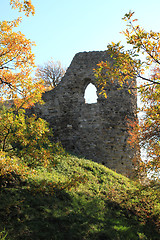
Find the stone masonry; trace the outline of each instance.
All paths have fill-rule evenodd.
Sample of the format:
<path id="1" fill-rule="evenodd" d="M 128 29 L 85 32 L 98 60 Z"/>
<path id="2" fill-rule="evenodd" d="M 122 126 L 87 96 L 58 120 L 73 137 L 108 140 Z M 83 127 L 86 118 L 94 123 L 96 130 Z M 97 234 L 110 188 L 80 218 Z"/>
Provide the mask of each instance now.
<path id="1" fill-rule="evenodd" d="M 85 52 L 76 54 L 67 70 L 65 75 L 62 80 L 56 88 L 43 94 L 44 105 L 35 107 L 34 112 L 40 117 L 45 119 L 49 122 L 54 134 L 54 140 L 60 141 L 67 151 L 103 164 L 108 167 L 118 172 L 129 176 L 131 173 L 133 168 L 131 159 L 135 156 L 135 150 L 131 149 L 127 142 L 128 134 L 126 120 L 128 118 L 132 119 L 136 118 L 136 113 L 137 99 L 134 91 L 130 94 L 126 88 L 119 90 L 118 85 L 109 83 L 106 92 L 108 97 L 106 98 L 101 94 L 96 83 L 93 70 L 99 61 L 111 61 L 110 57 L 106 51 L 95 51 L 91 52 Z M 84 98 L 84 92 L 89 83 L 96 85 L 98 98 L 96 103 L 90 104 L 86 104 Z"/>

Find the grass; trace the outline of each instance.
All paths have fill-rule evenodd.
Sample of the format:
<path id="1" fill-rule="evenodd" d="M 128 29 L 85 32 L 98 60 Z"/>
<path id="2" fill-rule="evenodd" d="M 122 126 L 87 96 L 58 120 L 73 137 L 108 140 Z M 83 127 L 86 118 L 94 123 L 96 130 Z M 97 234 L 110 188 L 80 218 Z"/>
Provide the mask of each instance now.
<path id="1" fill-rule="evenodd" d="M 136 239 L 151 240 L 156 240 L 160 239 L 159 224 L 160 216 L 159 185 L 157 188 L 141 186 L 125 177 L 114 172 L 100 164 L 87 160 L 68 155 L 56 155 L 55 159 L 57 163 L 54 167 L 39 167 L 29 172 L 23 181 L 19 175 L 18 177 L 19 181 L 12 181 L 1 186 L 0 199 L 0 239 L 13 240 L 41 240 L 117 240 L 132 240 Z"/>

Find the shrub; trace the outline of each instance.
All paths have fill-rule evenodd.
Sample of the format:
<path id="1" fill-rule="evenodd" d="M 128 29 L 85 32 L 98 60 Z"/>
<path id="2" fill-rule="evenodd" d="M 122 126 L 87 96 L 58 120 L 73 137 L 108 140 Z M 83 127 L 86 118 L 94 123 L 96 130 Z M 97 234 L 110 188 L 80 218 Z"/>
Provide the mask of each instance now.
<path id="1" fill-rule="evenodd" d="M 16 112 L 14 108 L 5 109 L 7 108 L 3 108 L 0 111 L 0 150 L 7 152 L 10 157 L 17 156 L 22 159 L 30 166 L 42 165 L 47 166 L 48 163 L 54 161 L 53 154 L 53 144 L 49 141 L 49 136 L 51 136 L 51 131 L 49 128 L 48 124 L 44 119 L 38 118 L 34 115 L 30 117 L 26 117 L 24 109 L 20 109 Z"/>

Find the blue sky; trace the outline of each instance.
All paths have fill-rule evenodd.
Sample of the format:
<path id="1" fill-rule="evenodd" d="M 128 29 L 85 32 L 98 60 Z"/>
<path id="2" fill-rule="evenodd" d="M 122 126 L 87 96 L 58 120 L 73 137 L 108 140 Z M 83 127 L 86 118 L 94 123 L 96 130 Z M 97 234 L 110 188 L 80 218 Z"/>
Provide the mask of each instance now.
<path id="1" fill-rule="evenodd" d="M 123 0 L 50 0 L 32 0 L 36 10 L 35 16 L 27 18 L 23 16 L 23 21 L 21 24 L 20 29 L 26 36 L 28 38 L 36 42 L 36 47 L 33 48 L 36 58 L 36 64 L 42 64 L 47 61 L 52 57 L 55 61 L 60 60 L 65 67 L 68 67 L 76 52 L 88 51 L 105 50 L 108 43 L 121 41 L 125 44 L 124 37 L 120 33 L 125 27 L 122 17 L 130 10 L 135 11 L 135 17 L 139 19 L 139 23 L 148 30 L 160 31 L 160 16 L 159 12 L 160 6 L 160 1 L 158 0 L 149 1 L 145 0 L 135 0 L 133 1 Z M 9 3 L 9 0 L 0 0 L 0 20 L 11 20 L 15 18 L 20 14 L 15 10 L 11 10 Z"/>
<path id="2" fill-rule="evenodd" d="M 23 20 L 19 28 L 20 31 L 36 43 L 36 47 L 32 47 L 35 54 L 36 65 L 42 65 L 52 58 L 56 61 L 61 61 L 62 65 L 67 68 L 70 64 L 75 54 L 79 52 L 88 51 L 93 51 L 106 50 L 108 43 L 122 41 L 123 46 L 126 44 L 124 36 L 119 33 L 125 29 L 125 22 L 121 20 L 125 13 L 129 13 L 129 10 L 135 11 L 135 17 L 139 19 L 139 24 L 147 30 L 160 31 L 160 16 L 159 12 L 160 6 L 160 0 L 154 0 L 150 1 L 146 0 L 136 0 L 132 1 L 126 0 L 44 0 L 32 0 L 36 10 L 35 15 L 28 18 L 14 10 L 10 8 L 9 0 L 0 0 L 0 21 L 5 20 L 12 20 L 16 18 L 20 15 L 23 16 Z"/>

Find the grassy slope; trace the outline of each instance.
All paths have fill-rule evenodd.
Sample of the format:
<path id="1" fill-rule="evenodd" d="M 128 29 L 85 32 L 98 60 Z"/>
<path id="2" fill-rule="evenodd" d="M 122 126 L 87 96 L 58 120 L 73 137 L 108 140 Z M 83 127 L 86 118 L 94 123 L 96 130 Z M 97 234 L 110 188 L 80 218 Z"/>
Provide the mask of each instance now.
<path id="1" fill-rule="evenodd" d="M 19 185 L 1 189 L 0 206 L 0 231 L 4 230 L 9 234 L 4 238 L 5 234 L 1 232 L 0 239 L 15 239 L 37 240 L 41 239 L 50 240 L 86 240 L 101 240 L 106 239 L 119 240 L 149 239 L 156 240 L 160 239 L 160 237 L 153 224 L 149 221 L 145 221 L 133 213 L 132 208 L 127 211 L 124 199 L 137 190 L 135 184 L 125 177 L 114 172 L 99 164 L 72 156 L 63 156 L 57 155 L 57 165 L 53 168 L 46 169 L 40 167 L 35 174 L 30 174 L 26 184 Z"/>

